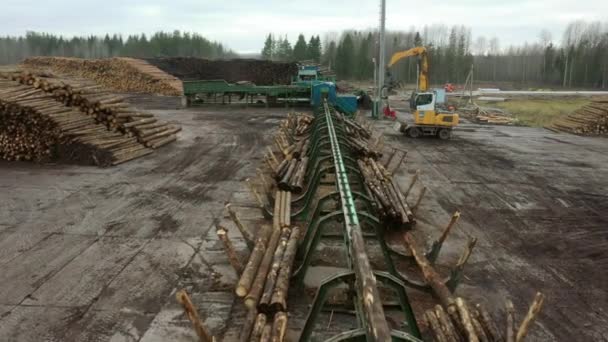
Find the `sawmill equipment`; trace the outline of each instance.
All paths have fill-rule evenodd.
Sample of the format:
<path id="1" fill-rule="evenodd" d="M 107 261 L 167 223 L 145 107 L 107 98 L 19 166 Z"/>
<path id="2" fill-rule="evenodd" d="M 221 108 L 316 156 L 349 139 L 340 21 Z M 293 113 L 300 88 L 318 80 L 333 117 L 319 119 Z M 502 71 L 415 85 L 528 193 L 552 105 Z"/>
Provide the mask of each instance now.
<path id="1" fill-rule="evenodd" d="M 427 188 L 418 186 L 417 195 L 408 203 L 408 197 L 417 183 L 418 173 L 414 175 L 407 190 L 403 193 L 392 175 L 406 156 L 404 152 L 396 168 L 390 167 L 395 155 L 387 156 L 386 161 L 381 163 L 382 151 L 368 126 L 339 113 L 325 98 L 322 105 L 315 107 L 315 115 L 291 114 L 282 122 L 275 138 L 278 154 L 269 149 L 264 158 L 272 174 L 270 186 L 262 172 L 258 171 L 260 181 L 257 187 L 248 182 L 265 218 L 272 221 L 272 225 L 261 225 L 250 256 L 234 292 L 243 299 L 247 314 L 238 341 L 283 341 L 291 305 L 302 305 L 300 298 L 288 302 L 290 277 L 296 288 L 316 289 L 315 298 L 307 305 L 308 313 L 297 341 L 412 341 L 430 340 L 431 333 L 435 341 L 504 341 L 493 317 L 479 304 L 475 305 L 454 294 L 476 242 L 475 238 L 470 239 L 456 265 L 451 267 L 447 277 L 438 272 L 435 265 L 443 245 L 461 214 L 456 211 L 442 233 L 427 249 L 416 237 L 416 215 Z M 420 316 L 412 307 L 407 288 L 432 295 L 439 302 Z M 318 278 L 318 258 L 330 254 L 332 259 L 320 259 L 337 268 L 322 280 Z M 397 268 L 403 261 L 416 266 L 422 275 L 410 279 L 410 269 Z M 401 234 L 407 252 L 400 251 L 387 237 Z M 524 336 L 531 322 L 527 317 L 517 331 L 517 336 Z M 542 304 L 542 295 L 537 295 L 538 299 L 529 312 L 537 312 Z M 513 319 L 507 319 L 507 334 L 514 335 Z M 367 254 L 370 245 L 378 246 L 381 254 Z M 332 250 L 344 256 L 336 258 L 327 248 Z M 238 262 L 234 262 L 235 270 L 243 268 Z M 421 335 L 420 322 L 427 334 Z M 337 238 L 340 244 L 327 243 Z M 232 247 L 225 246 L 230 256 Z"/>
<path id="2" fill-rule="evenodd" d="M 182 99 L 182 105 L 187 107 L 195 104 L 208 103 L 215 103 L 228 104 L 233 103 L 233 99 L 244 100 L 246 105 L 253 105 L 262 102 L 267 106 L 282 104 L 286 106 L 293 105 L 299 105 L 321 106 L 324 99 L 326 99 L 339 110 L 344 113 L 350 115 L 354 114 L 357 109 L 357 96 L 353 94 L 338 94 L 335 82 L 335 76 L 325 74 L 319 65 L 300 65 L 290 85 L 259 85 L 249 82 L 228 83 L 224 80 L 205 80 L 183 81 L 184 95 Z"/>
<path id="3" fill-rule="evenodd" d="M 441 139 L 450 139 L 453 127 L 457 126 L 459 122 L 459 115 L 455 113 L 441 110 L 437 107 L 437 94 L 433 91 L 429 91 L 429 63 L 426 47 L 416 47 L 411 49 L 394 53 L 388 65 L 389 68 L 402 59 L 413 56 L 419 56 L 419 64 L 418 87 L 416 91 L 412 93 L 410 100 L 410 108 L 413 115 L 414 124 L 402 123 L 399 130 L 412 138 L 417 138 L 423 136 L 435 136 Z"/>

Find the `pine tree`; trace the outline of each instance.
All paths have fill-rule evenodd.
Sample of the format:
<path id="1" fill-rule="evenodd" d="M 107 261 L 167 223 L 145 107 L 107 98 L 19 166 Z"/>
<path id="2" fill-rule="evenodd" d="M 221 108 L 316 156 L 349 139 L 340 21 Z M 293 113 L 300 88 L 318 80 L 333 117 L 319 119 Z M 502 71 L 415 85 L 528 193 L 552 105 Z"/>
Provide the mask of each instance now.
<path id="1" fill-rule="evenodd" d="M 327 47 L 323 56 L 323 63 L 326 65 L 330 67 L 330 69 L 335 70 L 336 60 L 337 50 L 337 46 L 335 41 L 331 41 L 327 46 Z"/>
<path id="2" fill-rule="evenodd" d="M 320 37 L 318 36 L 311 36 L 307 48 L 307 58 L 315 61 L 316 62 L 320 62 L 322 49 L 321 48 L 321 44 Z"/>
<path id="3" fill-rule="evenodd" d="M 355 56 L 355 52 L 354 45 L 351 34 L 347 33 L 342 41 L 338 47 L 337 51 L 336 60 L 336 71 L 338 76 L 343 79 L 348 79 L 352 77 L 353 73 Z"/>
<path id="4" fill-rule="evenodd" d="M 372 41 L 371 32 L 367 37 L 362 40 L 358 51 L 356 61 L 357 65 L 355 74 L 356 78 L 362 80 L 369 79 L 373 77 L 373 62 L 372 64 L 370 53 Z"/>
<path id="5" fill-rule="evenodd" d="M 261 52 L 262 59 L 267 60 L 272 60 L 273 54 L 273 45 L 274 38 L 273 40 L 272 34 L 268 34 L 268 35 L 264 44 L 264 46 Z"/>
<path id="6" fill-rule="evenodd" d="M 423 46 L 423 42 L 419 32 L 416 32 L 414 39 L 414 44 L 416 47 L 420 47 Z"/>
<path id="7" fill-rule="evenodd" d="M 297 61 L 300 61 L 305 60 L 308 58 L 307 53 L 307 44 L 305 38 L 303 34 L 300 34 L 296 43 L 294 46 L 293 51 L 293 59 Z"/>
<path id="8" fill-rule="evenodd" d="M 290 43 L 287 38 L 286 35 L 283 39 L 278 41 L 277 44 L 277 59 L 281 61 L 288 61 L 292 60 L 293 56 L 293 50 Z"/>
<path id="9" fill-rule="evenodd" d="M 457 53 L 457 36 L 456 29 L 454 26 L 450 31 L 448 47 L 445 54 L 445 59 L 448 65 L 447 72 L 448 82 L 457 82 L 457 70 L 458 66 Z"/>

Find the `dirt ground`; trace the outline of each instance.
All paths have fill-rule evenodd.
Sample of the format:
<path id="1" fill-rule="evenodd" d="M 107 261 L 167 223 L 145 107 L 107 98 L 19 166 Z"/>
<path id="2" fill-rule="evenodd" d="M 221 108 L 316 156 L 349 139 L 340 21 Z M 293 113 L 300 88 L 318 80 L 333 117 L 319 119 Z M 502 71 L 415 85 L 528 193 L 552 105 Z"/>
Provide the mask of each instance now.
<path id="1" fill-rule="evenodd" d="M 430 189 L 419 212 L 420 228 L 443 226 L 449 221 L 449 214 L 458 208 L 462 213 L 456 235 L 438 263 L 449 265 L 455 264 L 468 236 L 478 237 L 477 246 L 465 270 L 465 279 L 458 291 L 465 296 L 487 304 L 500 317 L 497 307 L 504 307 L 504 298 L 511 298 L 518 309 L 518 320 L 522 319 L 526 309 L 536 290 L 546 294 L 546 301 L 537 325 L 532 329 L 530 341 L 608 341 L 608 297 L 605 289 L 608 282 L 608 274 L 602 271 L 608 264 L 608 139 L 559 134 L 536 128 L 463 124 L 456 131 L 453 140 L 445 142 L 432 139 L 410 140 L 394 131 L 386 121 L 380 121 L 377 126 L 384 131 L 388 142 L 409 151 L 406 166 L 400 175 L 404 182 L 419 168 L 423 174 L 422 180 Z M 437 228 L 433 238 L 440 233 Z"/>
<path id="2" fill-rule="evenodd" d="M 225 215 L 223 203 L 231 201 L 247 226 L 256 226 L 261 217 L 243 181 L 253 176 L 261 162 L 261 148 L 271 143 L 271 134 L 288 110 L 240 107 L 179 109 L 177 99 L 138 96 L 132 100 L 162 119 L 179 123 L 183 128 L 179 141 L 141 159 L 112 168 L 16 163 L 0 163 L 0 341 L 196 341 L 195 333 L 173 297 L 176 289 L 187 288 L 211 332 L 232 342 L 245 312 L 232 295 L 236 277 L 215 234 L 215 222 L 227 226 L 237 249 L 245 255 L 246 246 L 237 230 Z M 608 339 L 608 299 L 606 293 L 608 258 L 608 139 L 586 138 L 521 127 L 461 125 L 450 143 L 428 139 L 412 141 L 392 130 L 392 122 L 380 121 L 375 124 L 386 135 L 386 144 L 408 150 L 408 160 L 397 176 L 404 187 L 417 168 L 422 171 L 422 180 L 429 189 L 419 211 L 420 237 L 435 238 L 454 210 L 461 209 L 462 218 L 439 259 L 440 265 L 454 265 L 469 235 L 479 239 L 458 294 L 485 304 L 502 321 L 504 298 L 512 298 L 517 309 L 517 319 L 521 320 L 536 290 L 543 291 L 548 296 L 540 319 L 531 332 L 531 341 L 591 341 Z M 294 333 L 302 325 L 306 307 L 303 303 L 294 313 L 290 323 Z"/>

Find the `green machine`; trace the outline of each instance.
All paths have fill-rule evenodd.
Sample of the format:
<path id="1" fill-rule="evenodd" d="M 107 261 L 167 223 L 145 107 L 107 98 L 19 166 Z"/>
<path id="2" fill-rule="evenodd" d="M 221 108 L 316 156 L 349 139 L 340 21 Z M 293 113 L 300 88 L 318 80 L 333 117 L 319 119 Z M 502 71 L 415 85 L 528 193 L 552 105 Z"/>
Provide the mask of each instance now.
<path id="1" fill-rule="evenodd" d="M 182 81 L 184 94 L 181 104 L 185 107 L 200 104 L 227 104 L 238 103 L 248 105 L 263 104 L 267 106 L 284 105 L 302 105 L 319 106 L 325 98 L 339 110 L 348 115 L 354 114 L 357 110 L 357 96 L 352 94 L 337 94 L 335 82 L 335 75 L 323 71 L 319 65 L 313 64 L 309 65 L 303 64 L 299 68 L 290 85 L 280 85 L 260 86 L 250 82 L 229 83 L 224 80 L 204 80 Z"/>

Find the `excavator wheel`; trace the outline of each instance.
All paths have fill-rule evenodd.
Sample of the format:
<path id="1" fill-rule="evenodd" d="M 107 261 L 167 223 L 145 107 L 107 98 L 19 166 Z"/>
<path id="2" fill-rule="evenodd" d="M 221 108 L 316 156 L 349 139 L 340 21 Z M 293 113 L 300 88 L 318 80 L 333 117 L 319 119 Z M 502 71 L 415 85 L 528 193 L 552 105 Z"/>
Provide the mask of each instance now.
<path id="1" fill-rule="evenodd" d="M 437 136 L 442 140 L 447 140 L 451 138 L 451 130 L 444 128 L 443 128 L 438 131 Z"/>
<path id="2" fill-rule="evenodd" d="M 415 127 L 412 127 L 408 129 L 407 133 L 409 137 L 414 138 L 419 138 L 421 135 L 422 137 L 422 132 L 419 128 Z"/>

